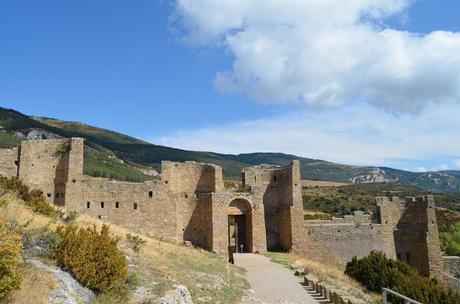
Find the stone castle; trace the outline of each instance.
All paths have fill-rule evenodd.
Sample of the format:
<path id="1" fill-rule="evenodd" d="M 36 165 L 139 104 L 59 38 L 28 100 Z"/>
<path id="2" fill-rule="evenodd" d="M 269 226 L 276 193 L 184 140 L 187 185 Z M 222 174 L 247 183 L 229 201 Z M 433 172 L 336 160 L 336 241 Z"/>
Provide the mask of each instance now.
<path id="1" fill-rule="evenodd" d="M 424 275 L 441 278 L 443 269 L 433 197 L 403 198 L 377 198 L 378 212 L 372 215 L 356 212 L 352 215 L 325 221 L 304 219 L 299 161 L 293 161 L 291 165 L 284 167 L 264 165 L 248 167 L 242 171 L 242 191 L 225 189 L 222 169 L 216 165 L 187 162 L 183 163 L 162 161 L 161 179 L 139 183 L 125 182 L 83 175 L 84 140 L 80 138 L 23 141 L 19 148 L 0 150 L 0 175 L 17 177 L 31 188 L 42 190 L 49 202 L 149 235 L 176 242 L 187 242 L 213 252 L 227 252 L 229 246 L 237 252 L 263 252 L 274 249 L 299 252 L 306 255 L 320 255 L 342 264 L 348 261 L 354 256 L 366 256 L 373 250 L 381 250 L 392 258 L 404 260 L 415 267 Z"/>

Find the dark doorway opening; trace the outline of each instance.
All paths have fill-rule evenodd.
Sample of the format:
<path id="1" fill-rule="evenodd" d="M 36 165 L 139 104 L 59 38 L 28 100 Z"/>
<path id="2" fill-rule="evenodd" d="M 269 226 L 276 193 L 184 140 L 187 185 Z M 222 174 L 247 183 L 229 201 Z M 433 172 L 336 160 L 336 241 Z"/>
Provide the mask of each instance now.
<path id="1" fill-rule="evenodd" d="M 246 236 L 246 215 L 228 215 L 228 240 L 230 248 L 233 252 L 237 253 L 241 253 L 250 252 L 250 248 Z"/>

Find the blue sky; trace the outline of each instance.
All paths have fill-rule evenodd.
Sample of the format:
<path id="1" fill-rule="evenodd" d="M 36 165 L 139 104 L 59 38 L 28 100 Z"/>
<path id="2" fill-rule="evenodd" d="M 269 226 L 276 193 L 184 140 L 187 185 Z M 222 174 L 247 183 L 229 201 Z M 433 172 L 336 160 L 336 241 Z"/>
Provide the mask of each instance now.
<path id="1" fill-rule="evenodd" d="M 156 143 L 191 149 L 234 153 L 260 151 L 277 151 L 354 164 L 385 165 L 414 170 L 447 169 L 460 168 L 460 144 L 454 143 L 460 127 L 457 121 L 460 81 L 458 52 L 460 24 L 458 17 L 460 2 L 452 0 L 395 0 L 355 1 L 354 5 L 332 4 L 318 7 L 319 1 L 286 1 L 280 8 L 278 1 L 242 1 L 66 0 L 2 0 L 0 4 L 0 105 L 13 108 L 28 114 L 78 121 L 118 131 Z M 369 80 L 350 81 L 362 78 Z"/>

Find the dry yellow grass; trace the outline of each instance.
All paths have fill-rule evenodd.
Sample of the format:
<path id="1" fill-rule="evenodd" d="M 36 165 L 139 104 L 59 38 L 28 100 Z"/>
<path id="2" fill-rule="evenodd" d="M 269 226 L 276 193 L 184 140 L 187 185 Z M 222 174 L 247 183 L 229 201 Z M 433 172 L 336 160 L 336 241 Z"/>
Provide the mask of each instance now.
<path id="1" fill-rule="evenodd" d="M 37 271 L 33 266 L 27 264 L 23 264 L 22 269 L 22 275 L 23 279 L 21 285 L 21 289 L 13 292 L 5 299 L 4 299 L 2 303 L 7 304 L 12 303 L 17 304 L 48 303 L 48 296 L 50 292 L 58 286 L 57 282 L 51 274 Z"/>

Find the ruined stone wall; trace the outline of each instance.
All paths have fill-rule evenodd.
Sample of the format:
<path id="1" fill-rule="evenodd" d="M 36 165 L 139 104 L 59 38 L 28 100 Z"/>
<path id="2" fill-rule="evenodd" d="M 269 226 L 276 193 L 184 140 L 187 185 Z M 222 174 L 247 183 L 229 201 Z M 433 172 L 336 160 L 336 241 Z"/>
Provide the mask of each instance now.
<path id="1" fill-rule="evenodd" d="M 460 279 L 458 278 L 460 275 L 460 257 L 456 256 L 443 256 L 444 271 L 447 276 L 447 282 L 451 288 L 455 289 L 458 292 L 460 292 Z"/>
<path id="2" fill-rule="evenodd" d="M 344 264 L 350 261 L 354 256 L 363 257 L 368 256 L 372 250 L 379 250 L 389 254 L 387 251 L 387 242 L 393 242 L 392 238 L 388 238 L 384 228 L 379 224 L 366 223 L 362 224 L 356 223 L 334 223 L 334 221 L 313 221 L 316 223 L 308 223 L 311 221 L 306 221 L 306 228 L 308 236 L 308 247 L 310 254 L 317 254 L 327 259 L 331 259 L 337 263 Z M 394 256 L 394 253 L 389 255 Z"/>
<path id="3" fill-rule="evenodd" d="M 406 209 L 396 227 L 395 235 L 396 255 L 401 259 L 407 262 L 411 265 L 415 267 L 424 275 L 432 277 L 442 278 L 443 268 L 436 217 L 433 197 L 429 196 L 415 198 L 407 198 L 405 203 Z"/>
<path id="4" fill-rule="evenodd" d="M 70 183 L 67 188 L 67 194 L 66 207 L 138 232 L 171 240 L 180 241 L 177 230 L 176 206 L 174 197 L 168 190 L 166 186 L 159 181 L 140 183 L 121 182 L 102 178 L 98 178 L 83 176 L 82 180 L 76 180 L 75 183 Z"/>
<path id="5" fill-rule="evenodd" d="M 222 170 L 219 166 L 214 165 L 191 162 L 182 163 L 166 161 L 162 161 L 162 179 L 164 183 L 169 185 L 170 192 L 180 193 L 184 192 L 195 193 L 201 193 L 220 192 L 224 190 Z"/>
<path id="6" fill-rule="evenodd" d="M 298 161 L 294 161 L 290 166 L 282 167 L 263 165 L 246 168 L 243 173 L 243 184 L 250 186 L 254 194 L 263 197 L 267 243 L 268 249 L 278 249 L 289 250 L 296 246 L 300 246 L 305 243 L 305 235 L 303 225 L 303 212 L 301 192 L 300 165 Z"/>
<path id="7" fill-rule="evenodd" d="M 458 256 L 443 256 L 442 258 L 443 260 L 445 272 L 453 276 L 456 276 L 460 274 L 460 257 Z"/>
<path id="8" fill-rule="evenodd" d="M 72 139 L 29 140 L 22 142 L 20 150 L 18 178 L 32 189 L 39 189 L 43 191 L 48 201 L 58 205 L 64 205 L 65 197 L 66 184 L 69 180 L 69 172 L 73 174 L 82 173 L 83 167 L 83 139 L 74 138 Z"/>
<path id="9" fill-rule="evenodd" d="M 194 245 L 208 250 L 212 250 L 212 198 L 210 194 L 176 194 L 175 197 L 177 209 L 176 208 L 177 216 L 177 234 L 181 240 L 189 241 Z"/>
<path id="10" fill-rule="evenodd" d="M 19 157 L 18 154 L 18 148 L 14 148 L 12 149 L 0 149 L 0 176 L 3 176 L 11 178 L 12 177 L 16 177 L 18 172 L 18 165 L 17 167 Z"/>
<path id="11" fill-rule="evenodd" d="M 443 280 L 443 265 L 441 256 L 433 197 L 410 198 L 404 200 L 397 198 L 378 198 L 378 218 L 376 223 L 372 223 L 371 217 L 364 217 L 359 213 L 343 219 L 334 219 L 330 221 L 306 221 L 307 235 L 307 251 L 309 255 L 322 254 L 340 263 L 344 263 L 350 260 L 355 255 L 361 257 L 366 256 L 373 250 L 379 250 L 383 252 L 390 258 L 403 260 L 418 269 L 421 274 Z"/>

